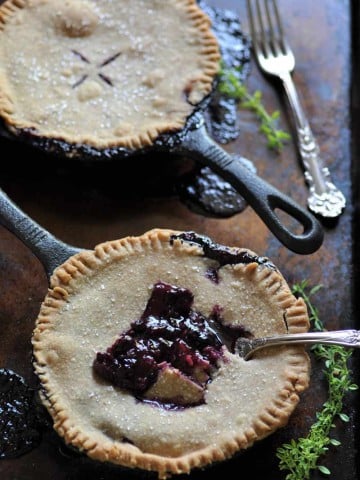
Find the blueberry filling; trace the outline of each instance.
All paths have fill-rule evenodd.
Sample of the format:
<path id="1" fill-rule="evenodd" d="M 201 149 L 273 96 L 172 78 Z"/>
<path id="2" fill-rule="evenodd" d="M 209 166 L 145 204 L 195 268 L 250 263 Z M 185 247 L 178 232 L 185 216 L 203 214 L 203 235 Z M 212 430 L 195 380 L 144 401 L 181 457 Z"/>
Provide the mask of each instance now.
<path id="1" fill-rule="evenodd" d="M 218 244 L 214 242 L 209 238 L 191 231 L 172 236 L 170 241 L 172 244 L 174 240 L 178 239 L 185 242 L 197 245 L 203 249 L 204 256 L 210 259 L 214 260 L 218 263 L 218 267 L 210 267 L 205 274 L 207 278 L 215 283 L 219 283 L 219 277 L 218 272 L 221 267 L 225 265 L 232 265 L 241 263 L 246 264 L 254 262 L 276 271 L 275 265 L 267 258 L 254 255 L 246 251 L 242 251 Z"/>
<path id="2" fill-rule="evenodd" d="M 202 248 L 206 257 L 217 261 L 222 266 L 230 264 L 235 264 L 242 263 L 247 264 L 255 262 L 261 265 L 265 265 L 270 268 L 275 269 L 277 268 L 270 262 L 268 258 L 250 254 L 249 252 L 237 250 L 214 242 L 208 237 L 207 237 L 191 231 L 171 236 L 171 244 L 174 240 L 178 239 L 184 242 L 195 244 Z"/>
<path id="3" fill-rule="evenodd" d="M 148 398 L 147 393 L 153 388 L 160 377 L 176 383 L 188 390 L 196 396 L 194 403 L 202 403 L 204 390 L 211 377 L 218 367 L 218 360 L 223 357 L 223 343 L 218 334 L 209 322 L 217 319 L 209 319 L 199 312 L 192 310 L 193 294 L 187 289 L 174 286 L 159 281 L 154 287 L 145 309 L 140 319 L 133 322 L 129 330 L 121 334 L 114 344 L 104 352 L 97 353 L 94 363 L 94 370 L 101 377 L 114 385 L 129 391 L 140 400 Z M 178 395 L 174 392 L 174 398 L 166 398 L 167 403 L 192 404 L 191 400 L 179 400 Z M 166 402 L 161 393 L 156 393 L 153 400 Z M 199 388 L 203 394 L 199 397 Z"/>

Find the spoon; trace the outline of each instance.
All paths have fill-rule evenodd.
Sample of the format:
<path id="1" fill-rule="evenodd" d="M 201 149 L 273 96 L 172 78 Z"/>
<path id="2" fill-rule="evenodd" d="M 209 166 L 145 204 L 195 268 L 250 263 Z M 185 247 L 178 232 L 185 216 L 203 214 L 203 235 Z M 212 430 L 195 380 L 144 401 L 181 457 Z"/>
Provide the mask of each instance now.
<path id="1" fill-rule="evenodd" d="M 244 360 L 248 360 L 253 354 L 257 350 L 269 347 L 286 344 L 321 344 L 338 345 L 346 347 L 360 348 L 360 330 L 349 329 L 349 330 L 328 331 L 316 332 L 310 332 L 295 334 L 287 334 L 249 339 L 242 337 L 238 338 L 235 343 L 235 352 L 239 354 Z"/>

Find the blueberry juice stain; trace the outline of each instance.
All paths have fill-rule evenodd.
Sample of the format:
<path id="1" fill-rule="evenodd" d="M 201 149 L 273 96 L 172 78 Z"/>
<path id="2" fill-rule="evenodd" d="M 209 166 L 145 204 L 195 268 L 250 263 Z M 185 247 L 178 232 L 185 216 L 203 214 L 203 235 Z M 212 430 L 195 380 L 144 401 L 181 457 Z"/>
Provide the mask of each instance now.
<path id="1" fill-rule="evenodd" d="M 42 437 L 42 432 L 46 424 L 46 413 L 44 409 L 37 401 L 37 391 L 29 387 L 21 376 L 11 370 L 5 369 L 0 369 L 0 459 L 8 459 L 15 458 L 30 451 L 39 445 Z"/>
<path id="2" fill-rule="evenodd" d="M 237 80 L 242 84 L 246 79 L 250 70 L 250 42 L 244 34 L 237 14 L 232 11 L 208 6 L 205 1 L 199 0 L 198 4 L 203 11 L 207 14 L 211 21 L 213 32 L 217 39 L 221 53 L 222 68 L 230 70 Z M 239 130 L 237 124 L 237 101 L 233 98 L 221 94 L 215 86 L 208 108 L 207 128 L 212 136 L 218 143 L 225 144 L 237 138 L 239 134 Z"/>
<path id="3" fill-rule="evenodd" d="M 221 178 L 209 168 L 199 166 L 194 168 L 181 177 L 175 188 L 180 199 L 187 207 L 195 212 L 206 216 L 218 218 L 227 218 L 243 211 L 247 205 L 245 199 L 233 188 L 231 184 Z M 239 82 L 244 82 L 250 71 L 250 42 L 242 31 L 241 24 L 236 13 L 228 10 L 208 6 L 204 1 L 200 0 L 198 4 L 211 20 L 213 32 L 218 40 L 221 53 L 223 68 L 229 69 Z M 207 129 L 212 138 L 219 143 L 226 144 L 236 139 L 239 135 L 239 131 L 237 123 L 237 100 L 221 93 L 215 86 L 205 112 L 205 117 Z"/>

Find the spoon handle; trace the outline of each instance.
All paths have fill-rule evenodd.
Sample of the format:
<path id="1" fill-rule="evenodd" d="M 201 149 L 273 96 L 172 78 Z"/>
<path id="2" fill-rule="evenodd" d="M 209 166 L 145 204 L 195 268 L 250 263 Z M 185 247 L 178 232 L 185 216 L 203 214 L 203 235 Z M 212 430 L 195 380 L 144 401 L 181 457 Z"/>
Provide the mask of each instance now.
<path id="1" fill-rule="evenodd" d="M 328 331 L 316 332 L 310 332 L 295 334 L 287 334 L 270 337 L 257 338 L 243 342 L 244 339 L 239 339 L 237 343 L 237 351 L 244 359 L 248 359 L 255 351 L 269 346 L 273 346 L 285 344 L 327 344 L 344 346 L 345 347 L 360 348 L 360 330 L 349 329 L 349 330 Z"/>

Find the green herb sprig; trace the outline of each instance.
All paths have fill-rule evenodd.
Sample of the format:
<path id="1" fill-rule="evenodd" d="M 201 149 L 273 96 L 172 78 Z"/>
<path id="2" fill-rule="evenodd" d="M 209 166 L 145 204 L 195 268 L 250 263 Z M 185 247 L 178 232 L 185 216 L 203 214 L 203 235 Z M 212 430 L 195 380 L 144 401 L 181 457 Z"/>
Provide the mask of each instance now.
<path id="1" fill-rule="evenodd" d="M 286 132 L 277 128 L 278 121 L 280 114 L 279 110 L 272 113 L 268 113 L 262 103 L 262 93 L 258 90 L 251 95 L 244 83 L 240 82 L 236 74 L 240 70 L 226 68 L 222 62 L 220 68 L 218 90 L 221 93 L 240 102 L 241 107 L 254 112 L 260 121 L 259 131 L 266 135 L 268 147 L 275 150 L 280 151 L 286 141 L 290 139 L 290 135 Z"/>
<path id="2" fill-rule="evenodd" d="M 334 422 L 337 417 L 344 422 L 349 422 L 349 417 L 343 411 L 343 398 L 347 392 L 356 390 L 358 386 L 351 381 L 351 372 L 348 367 L 348 361 L 352 354 L 352 351 L 339 346 L 332 346 L 316 345 L 313 349 L 315 356 L 319 359 L 324 361 L 325 367 L 324 373 L 328 383 L 328 399 L 323 405 L 321 411 L 316 414 L 316 420 L 311 427 L 307 437 L 296 440 L 291 440 L 290 444 L 285 444 L 278 448 L 277 456 L 280 460 L 278 469 L 289 471 L 285 480 L 309 480 L 312 471 L 317 470 L 326 475 L 331 475 L 330 469 L 323 465 L 318 463 L 321 456 L 327 452 L 330 446 L 337 446 L 341 443 L 330 435 L 331 429 L 335 426 Z M 317 309 L 312 303 L 310 299 L 321 287 L 321 285 L 314 286 L 307 294 L 308 282 L 304 281 L 293 286 L 293 293 L 302 296 L 308 308 L 310 319 L 315 330 L 321 331 L 325 330 Z"/>

